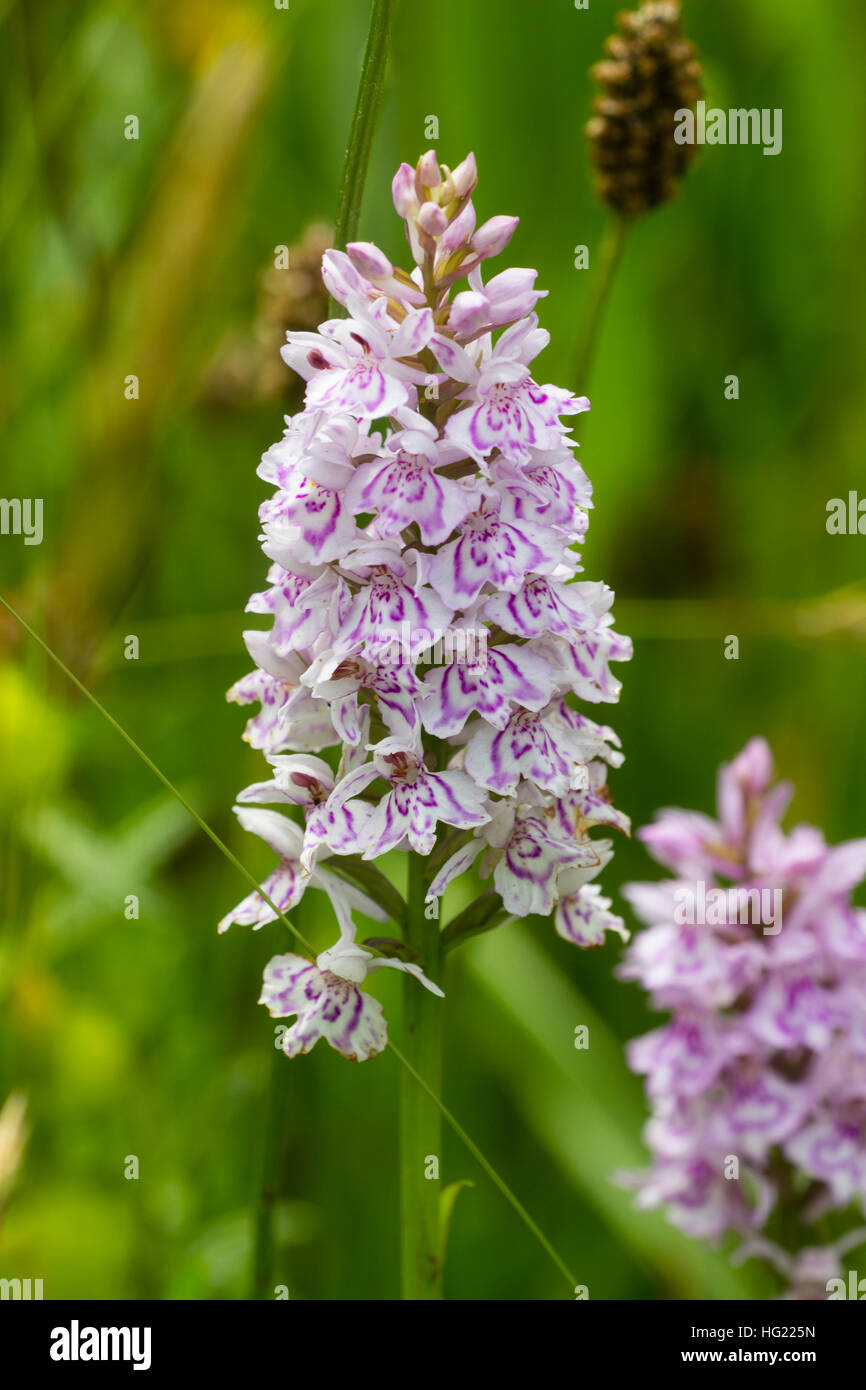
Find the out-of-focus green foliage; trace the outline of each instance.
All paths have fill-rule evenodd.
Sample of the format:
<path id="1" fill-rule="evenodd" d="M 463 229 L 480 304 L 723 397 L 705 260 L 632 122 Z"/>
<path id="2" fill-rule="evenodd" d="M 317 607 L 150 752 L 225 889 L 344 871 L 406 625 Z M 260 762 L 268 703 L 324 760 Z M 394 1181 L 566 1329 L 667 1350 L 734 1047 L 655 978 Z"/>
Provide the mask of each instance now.
<path id="1" fill-rule="evenodd" d="M 261 272 L 316 219 L 331 219 L 368 14 L 361 0 L 293 0 L 286 11 L 261 0 L 62 4 L 1 3 L 3 167 L 0 189 L 2 495 L 44 499 L 42 546 L 0 536 L 0 591 L 18 603 L 255 872 L 269 865 L 266 851 L 240 834 L 229 811 L 235 792 L 261 772 L 222 693 L 245 670 L 243 602 L 261 583 L 255 464 L 293 405 L 248 385 L 274 364 L 256 359 Z M 866 19 L 863 7 L 767 0 L 687 3 L 686 28 L 702 50 L 710 105 L 783 108 L 784 150 L 776 159 L 753 147 L 705 148 L 678 201 L 633 229 L 592 377 L 593 416 L 577 431 L 596 495 L 585 569 L 618 589 L 619 627 L 637 638 L 615 722 L 629 758 L 615 778 L 616 801 L 641 825 L 660 804 L 709 808 L 715 765 L 760 731 L 799 790 L 793 811 L 841 839 L 866 828 L 863 538 L 826 534 L 825 503 L 863 484 L 863 127 L 858 121 Z M 46 1297 L 246 1297 L 274 1031 L 256 1000 L 263 962 L 288 943 L 283 927 L 216 937 L 214 924 L 247 888 L 97 714 L 0 617 L 0 1095 L 27 1093 L 30 1137 L 0 1228 L 0 1273 L 44 1278 Z M 609 1173 L 641 1159 L 642 1091 L 624 1065 L 621 1042 L 652 1025 L 638 991 L 613 979 L 618 946 L 580 954 L 535 922 L 463 946 L 448 979 L 446 1099 L 597 1298 L 742 1297 L 769 1287 L 635 1210 Z M 579 11 L 566 0 L 442 0 L 437 6 L 403 2 L 365 199 L 361 232 L 398 258 L 404 250 L 388 192 L 393 168 L 425 149 L 425 120 L 438 117 L 440 157 L 452 165 L 474 148 L 481 174 L 477 211 L 521 215 L 507 263 L 537 266 L 550 342 L 543 379 L 566 382 L 592 272 L 574 269 L 575 247 L 598 249 L 606 215 L 593 199 L 583 132 L 591 96 L 588 75 L 619 6 L 600 0 Z M 286 1129 L 273 1277 L 297 1298 L 391 1298 L 397 1293 L 396 1062 L 390 1055 L 354 1068 L 321 1045 L 309 1058 L 279 1064 Z M 441 1178 L 475 1180 L 454 1208 L 446 1278 L 451 1298 L 568 1297 L 553 1265 L 450 1133 Z M 636 842 L 620 845 L 605 887 L 654 872 Z M 399 989 L 379 976 L 375 987 L 399 1040 Z M 314 896 L 305 920 L 318 945 L 332 929 Z M 740 635 L 739 661 L 723 659 L 725 635 Z M 573 1048 L 578 1023 L 590 1024 L 590 1050 Z M 740 400 L 725 400 L 724 378 L 739 376 Z M 123 658 L 127 635 L 140 637 L 140 659 Z M 127 116 L 139 117 L 139 140 L 123 139 Z M 229 358 L 246 386 L 225 388 Z M 131 373 L 141 382 L 137 401 L 123 395 Z"/>

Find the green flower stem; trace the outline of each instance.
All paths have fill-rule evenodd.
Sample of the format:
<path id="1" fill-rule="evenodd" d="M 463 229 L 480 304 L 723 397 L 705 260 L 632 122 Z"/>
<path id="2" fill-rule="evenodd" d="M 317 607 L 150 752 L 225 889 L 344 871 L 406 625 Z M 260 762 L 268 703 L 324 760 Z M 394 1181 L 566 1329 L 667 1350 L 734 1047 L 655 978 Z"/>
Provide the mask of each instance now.
<path id="1" fill-rule="evenodd" d="M 257 1300 L 273 1300 L 275 1284 L 288 1282 L 284 1277 L 276 1278 L 274 1266 L 274 1220 L 276 1206 L 280 1196 L 286 1141 L 290 1091 L 289 1063 L 281 1048 L 276 1046 L 277 1038 L 274 1033 L 274 1046 L 271 1053 L 264 1140 L 258 1197 L 256 1206 L 251 1291 L 251 1298 Z M 303 921 L 305 906 L 303 901 L 294 906 L 293 915 L 296 924 Z"/>
<path id="2" fill-rule="evenodd" d="M 273 1299 L 274 1209 L 278 1198 L 280 1169 L 287 1108 L 288 1087 L 286 1070 L 288 1062 L 281 1050 L 274 1047 L 270 1061 L 266 1118 L 265 1145 L 261 1173 L 261 1182 L 256 1206 L 252 1276 L 250 1298 L 257 1300 Z"/>
<path id="3" fill-rule="evenodd" d="M 372 0 L 370 21 L 353 117 L 350 129 L 342 173 L 335 228 L 334 246 L 343 251 L 346 245 L 357 238 L 362 198 L 375 125 L 380 107 L 396 0 Z M 331 300 L 332 312 L 335 316 L 345 311 Z"/>
<path id="4" fill-rule="evenodd" d="M 418 1085 L 407 1067 L 401 1077 L 400 1157 L 402 1298 L 409 1300 L 432 1300 L 442 1298 L 442 1273 L 440 1265 L 439 1214 L 440 1180 L 424 1175 L 432 1169 L 431 1159 L 442 1165 L 442 1132 L 440 1104 L 443 1020 L 443 1000 L 418 984 L 417 980 L 406 974 L 403 987 L 403 1046 L 407 1062 L 429 1088 L 429 1092 Z M 443 953 L 438 920 L 424 917 L 425 884 L 423 856 L 410 852 L 408 906 L 406 941 L 419 952 L 425 974 L 441 985 Z"/>
<path id="5" fill-rule="evenodd" d="M 606 307 L 624 249 L 629 223 L 617 214 L 608 224 L 600 249 L 600 265 L 595 275 L 575 355 L 572 376 L 573 389 L 580 394 L 586 394 L 592 366 Z"/>

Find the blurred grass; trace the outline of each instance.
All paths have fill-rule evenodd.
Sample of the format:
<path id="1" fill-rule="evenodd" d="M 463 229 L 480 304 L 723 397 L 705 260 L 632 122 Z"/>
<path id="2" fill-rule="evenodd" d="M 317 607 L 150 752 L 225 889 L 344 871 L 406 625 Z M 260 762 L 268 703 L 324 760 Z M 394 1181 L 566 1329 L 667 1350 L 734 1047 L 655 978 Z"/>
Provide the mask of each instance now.
<path id="1" fill-rule="evenodd" d="M 16 601 L 255 871 L 269 856 L 233 825 L 231 799 L 260 769 L 222 692 L 245 668 L 242 606 L 263 575 L 256 539 L 257 456 L 281 431 L 280 402 L 212 401 L 203 386 L 226 335 L 250 336 L 261 270 L 315 218 L 331 219 L 367 18 L 362 0 L 295 0 L 286 12 L 252 1 L 46 4 L 0 6 L 7 79 L 0 90 L 4 159 L 0 180 L 3 495 L 44 498 L 45 538 L 39 549 L 0 537 L 0 590 Z M 826 535 L 826 501 L 860 485 L 864 440 L 863 143 L 858 111 L 866 27 L 864 8 L 733 0 L 723 7 L 685 3 L 686 23 L 705 56 L 709 103 L 784 108 L 784 153 L 773 160 L 750 148 L 706 148 L 677 203 L 634 229 L 598 350 L 584 460 L 597 492 L 585 567 L 618 589 L 620 626 L 639 640 L 614 721 L 629 757 L 614 779 L 617 801 L 640 825 L 663 803 L 709 807 L 715 765 L 760 731 L 799 790 L 794 810 L 839 838 L 862 833 L 866 815 L 861 727 L 864 699 L 862 538 Z M 0 1232 L 0 1271 L 44 1278 L 47 1297 L 245 1297 L 273 1030 L 256 1001 L 263 962 L 284 945 L 279 928 L 215 938 L 214 923 L 246 890 L 206 840 L 185 824 L 120 742 L 0 620 L 0 1094 L 26 1092 L 31 1138 Z M 738 1297 L 761 1286 L 633 1208 L 608 1171 L 640 1162 L 641 1095 L 622 1060 L 621 1042 L 652 1024 L 637 990 L 612 980 L 617 947 L 577 954 L 538 921 L 462 948 L 448 982 L 446 1099 L 598 1298 Z M 388 193 L 393 168 L 423 150 L 425 118 L 439 117 L 441 158 L 453 165 L 472 147 L 480 163 L 479 215 L 520 214 L 509 260 L 538 267 L 551 343 L 542 360 L 545 380 L 566 381 L 591 273 L 573 269 L 575 244 L 598 248 L 605 217 L 592 196 L 582 133 L 590 98 L 587 76 L 619 5 L 591 5 L 443 0 L 436 8 L 402 4 L 360 232 L 398 258 L 404 251 Z M 355 1069 L 322 1048 L 285 1069 L 288 1127 L 275 1268 L 294 1298 L 395 1297 L 397 1285 L 396 1064 L 389 1056 Z M 453 1298 L 562 1298 L 557 1273 L 457 1142 L 447 1138 L 442 1180 L 476 1179 L 456 1204 L 446 1279 Z M 605 886 L 651 872 L 639 845 L 621 844 Z M 375 985 L 399 1042 L 399 988 L 386 978 Z M 313 897 L 310 928 L 323 943 L 332 926 Z M 573 1025 L 590 1020 L 590 1051 L 573 1050 Z M 741 636 L 739 661 L 722 658 L 727 633 Z M 122 139 L 127 114 L 140 116 L 140 140 Z M 724 400 L 724 377 L 740 376 L 740 400 Z M 127 374 L 140 375 L 140 399 L 123 399 Z M 123 659 L 128 633 L 140 636 L 140 660 Z M 140 896 L 140 919 L 124 918 L 124 897 Z M 139 1156 L 140 1178 L 123 1177 L 127 1155 Z"/>

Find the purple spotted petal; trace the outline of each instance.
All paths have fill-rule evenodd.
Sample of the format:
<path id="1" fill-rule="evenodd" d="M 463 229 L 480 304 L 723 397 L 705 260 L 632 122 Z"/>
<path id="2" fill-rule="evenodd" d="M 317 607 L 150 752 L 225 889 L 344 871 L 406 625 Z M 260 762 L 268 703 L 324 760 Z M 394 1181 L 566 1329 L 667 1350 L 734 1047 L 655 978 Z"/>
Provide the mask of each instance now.
<path id="1" fill-rule="evenodd" d="M 309 409 L 324 407 L 352 414 L 360 419 L 374 419 L 389 415 L 409 401 L 409 392 L 405 384 L 395 376 L 385 371 L 378 360 L 368 355 L 343 368 L 334 367 L 320 372 L 307 384 L 306 403 Z"/>
<path id="2" fill-rule="evenodd" d="M 381 1005 L 349 981 L 327 971 L 320 971 L 315 965 L 301 957 L 288 954 L 272 958 L 265 970 L 263 987 L 260 1002 L 267 1006 L 272 1017 L 298 1016 L 295 1024 L 286 1030 L 281 1045 L 287 1056 L 293 1057 L 310 1050 L 320 1038 L 351 1061 L 366 1060 L 382 1051 L 387 1043 L 387 1029 Z"/>
<path id="3" fill-rule="evenodd" d="M 304 891 L 304 881 L 299 865 L 284 862 L 261 883 L 261 888 L 281 911 L 286 912 L 298 902 Z M 277 915 L 261 895 L 254 890 L 234 909 L 218 923 L 218 931 L 225 932 L 232 923 L 251 926 L 256 929 L 271 921 L 277 920 Z"/>
<path id="4" fill-rule="evenodd" d="M 577 891 L 560 899 L 555 912 L 555 929 L 562 938 L 582 948 L 596 947 L 604 944 L 607 932 L 612 931 L 627 940 L 628 935 L 621 918 L 610 911 L 611 900 L 601 896 L 601 891 L 595 883 L 580 886 Z"/>
<path id="5" fill-rule="evenodd" d="M 563 546 L 561 533 L 525 523 L 518 527 L 502 520 L 494 503 L 485 502 L 479 510 L 467 518 L 460 528 L 460 537 L 442 548 L 429 564 L 429 579 L 441 599 L 453 608 L 466 607 L 476 599 L 486 582 L 496 589 L 514 593 L 521 587 L 527 570 L 551 569 L 558 563 Z"/>
<path id="6" fill-rule="evenodd" d="M 355 596 L 347 615 L 337 628 L 335 643 L 344 650 L 366 642 L 374 648 L 384 645 L 388 647 L 398 642 L 405 624 L 411 632 L 423 631 L 430 633 L 446 628 L 454 613 L 430 588 L 424 587 L 414 591 L 407 582 L 385 568 L 374 568 L 368 581 Z M 436 639 L 431 636 L 429 645 Z"/>
<path id="7" fill-rule="evenodd" d="M 299 562 L 306 564 L 316 564 L 336 559 L 347 552 L 358 534 L 353 515 L 346 507 L 341 493 L 329 490 L 305 480 L 292 494 L 279 493 L 260 508 L 260 519 L 265 530 L 275 543 L 290 550 Z"/>
<path id="8" fill-rule="evenodd" d="M 382 537 L 397 536 L 412 524 L 416 524 L 425 544 L 436 545 L 445 541 L 476 505 L 477 495 L 457 481 L 439 476 L 427 460 L 418 456 L 399 454 L 388 460 L 375 459 L 358 467 L 347 491 L 347 503 L 357 512 L 376 512 L 375 531 Z"/>
<path id="9" fill-rule="evenodd" d="M 369 843 L 363 857 L 374 858 L 398 846 L 405 837 L 417 853 L 426 855 L 431 852 L 435 841 L 436 826 L 439 821 L 461 828 L 481 825 L 489 818 L 484 808 L 485 798 L 483 793 L 464 772 L 454 771 L 432 774 L 417 768 L 403 777 L 395 778 L 392 791 L 383 798 L 370 820 L 367 830 Z"/>
<path id="10" fill-rule="evenodd" d="M 458 733 L 470 715 L 476 713 L 499 730 L 505 727 L 516 704 L 535 711 L 547 704 L 551 693 L 550 668 L 546 662 L 525 648 L 509 644 L 487 650 L 484 662 L 477 665 L 458 662 L 431 671 L 424 678 L 425 696 L 420 705 L 421 722 L 430 733 L 443 738 Z"/>
<path id="11" fill-rule="evenodd" d="M 543 712 L 519 709 L 512 714 L 504 728 L 498 729 L 480 720 L 470 725 L 464 766 L 477 783 L 501 795 L 513 795 L 521 776 L 556 796 L 587 784 L 588 776 L 571 739 Z"/>
<path id="12" fill-rule="evenodd" d="M 512 594 L 498 594 L 486 600 L 483 610 L 484 616 L 510 634 L 526 638 L 536 638 L 552 632 L 568 639 L 576 629 L 593 621 L 582 597 L 579 585 L 567 585 L 549 577 L 533 575 L 527 578 L 519 590 Z"/>
<path id="13" fill-rule="evenodd" d="M 556 873 L 565 866 L 583 861 L 597 865 L 599 861 L 595 849 L 587 842 L 589 848 L 565 843 L 552 837 L 545 822 L 533 814 L 520 814 L 515 818 L 513 827 L 502 849 L 502 854 L 494 871 L 494 884 L 509 912 L 522 916 L 533 913 L 548 915 L 554 907 Z"/>

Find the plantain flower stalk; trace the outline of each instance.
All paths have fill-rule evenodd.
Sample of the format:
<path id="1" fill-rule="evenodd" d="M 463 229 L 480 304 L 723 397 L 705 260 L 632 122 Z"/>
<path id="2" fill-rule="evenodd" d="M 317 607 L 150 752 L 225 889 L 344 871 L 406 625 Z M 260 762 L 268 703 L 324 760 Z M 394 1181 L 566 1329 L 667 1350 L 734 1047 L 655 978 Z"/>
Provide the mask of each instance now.
<path id="1" fill-rule="evenodd" d="M 695 146 L 675 142 L 675 111 L 693 107 L 701 95 L 701 68 L 694 45 L 683 34 L 678 0 L 651 0 L 635 11 L 622 12 L 617 18 L 617 32 L 606 41 L 606 57 L 591 70 L 601 90 L 594 104 L 594 115 L 587 128 L 597 175 L 596 190 L 601 200 L 622 217 L 631 220 L 672 199 L 695 154 Z"/>
<path id="2" fill-rule="evenodd" d="M 635 11 L 624 11 L 617 18 L 617 31 L 605 41 L 606 57 L 590 70 L 600 88 L 586 132 L 590 143 L 597 196 L 613 212 L 599 249 L 598 266 L 584 313 L 574 359 L 573 380 L 586 386 L 606 307 L 623 252 L 629 226 L 649 211 L 671 200 L 694 157 L 694 146 L 675 142 L 676 112 L 693 108 L 701 95 L 701 68 L 694 45 L 683 34 L 678 0 L 649 0 Z"/>

